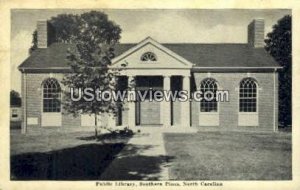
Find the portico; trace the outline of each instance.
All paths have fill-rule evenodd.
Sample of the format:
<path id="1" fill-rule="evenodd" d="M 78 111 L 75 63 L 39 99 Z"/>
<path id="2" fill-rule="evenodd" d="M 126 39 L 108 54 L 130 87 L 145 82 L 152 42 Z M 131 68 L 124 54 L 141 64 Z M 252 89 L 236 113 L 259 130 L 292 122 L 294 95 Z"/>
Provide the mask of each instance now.
<path id="1" fill-rule="evenodd" d="M 130 90 L 149 90 L 149 89 L 162 91 L 162 93 L 169 92 L 175 88 L 181 88 L 176 90 L 183 90 L 190 94 L 190 80 L 192 64 L 191 63 L 152 39 L 149 37 L 144 40 L 124 53 L 112 60 L 112 68 L 122 68 L 120 75 L 127 76 L 127 84 L 131 84 L 134 79 L 137 85 Z M 178 102 L 166 101 L 165 98 L 160 102 L 136 102 L 127 102 L 128 106 L 127 122 L 129 127 L 152 125 L 167 127 L 183 124 L 187 127 L 190 126 L 190 101 L 182 102 Z M 180 117 L 180 122 L 174 122 L 174 116 L 175 114 L 172 109 L 174 103 L 177 104 L 180 109 L 175 111 L 185 114 L 180 114 L 175 117 Z M 145 114 L 152 114 L 157 116 L 156 118 L 152 118 L 152 123 L 144 119 L 143 121 Z M 175 85 L 175 82 L 171 83 L 176 78 L 181 80 L 180 85 Z"/>
<path id="2" fill-rule="evenodd" d="M 128 125 L 129 127 L 142 126 L 159 126 L 168 127 L 182 125 L 180 124 L 184 123 L 184 127 L 189 127 L 190 119 L 190 101 L 179 102 L 177 97 L 175 101 L 171 100 L 169 101 L 165 100 L 165 98 L 160 102 L 154 101 L 150 101 L 146 98 L 147 99 L 142 102 L 138 100 L 136 101 L 127 102 L 128 106 L 128 112 L 127 117 Z M 162 91 L 162 93 L 171 91 L 179 85 L 182 86 L 178 89 L 174 90 L 183 90 L 189 92 L 190 86 L 190 77 L 182 75 L 183 76 L 173 75 L 165 75 L 161 76 L 157 75 L 152 75 L 148 73 L 147 75 L 140 75 L 128 76 L 128 85 L 134 79 L 139 85 L 131 90 L 142 91 L 150 89 L 154 91 L 158 90 Z M 160 86 L 141 86 L 139 82 L 142 78 L 146 78 L 149 80 L 156 78 L 161 81 L 162 85 Z M 175 121 L 175 115 L 177 118 L 177 113 L 174 113 L 174 108 L 173 104 L 177 104 L 180 108 L 178 116 L 181 117 Z M 175 79 L 180 79 L 180 84 L 176 83 L 175 85 Z M 185 114 L 179 114 L 183 112 Z"/>

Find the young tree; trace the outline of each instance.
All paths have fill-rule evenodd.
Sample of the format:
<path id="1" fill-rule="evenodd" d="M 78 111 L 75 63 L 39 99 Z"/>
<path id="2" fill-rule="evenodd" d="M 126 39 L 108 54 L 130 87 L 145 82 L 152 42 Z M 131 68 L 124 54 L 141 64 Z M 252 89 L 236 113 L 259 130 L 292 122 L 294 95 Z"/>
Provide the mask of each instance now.
<path id="1" fill-rule="evenodd" d="M 286 15 L 277 22 L 273 27 L 273 31 L 267 34 L 267 39 L 265 40 L 266 44 L 265 48 L 275 59 L 283 68 L 279 73 L 279 120 L 284 126 L 291 125 L 291 107 L 292 103 L 291 100 L 292 78 L 292 67 L 291 63 L 292 57 L 291 50 L 292 52 L 292 45 L 291 40 L 292 36 L 291 27 L 291 15 Z"/>
<path id="2" fill-rule="evenodd" d="M 119 42 L 121 30 L 120 27 L 108 19 L 107 15 L 101 12 L 92 11 L 82 14 L 78 19 L 78 32 L 74 36 L 73 43 L 75 47 L 73 49 L 69 49 L 67 57 L 71 68 L 71 72 L 65 75 L 62 82 L 67 88 L 80 89 L 91 88 L 95 90 L 98 88 L 103 91 L 114 91 L 116 87 L 116 76 L 119 71 L 113 70 L 108 67 L 111 65 L 111 60 L 114 56 L 114 45 Z M 118 106 L 118 102 L 112 101 L 97 100 L 96 98 L 90 101 L 85 101 L 83 98 L 78 101 L 72 101 L 71 96 L 71 91 L 67 90 L 66 89 L 63 103 L 64 107 L 67 111 L 75 116 L 82 114 L 95 115 L 95 136 L 98 136 L 98 116 L 106 113 L 112 115 L 116 114 Z"/>

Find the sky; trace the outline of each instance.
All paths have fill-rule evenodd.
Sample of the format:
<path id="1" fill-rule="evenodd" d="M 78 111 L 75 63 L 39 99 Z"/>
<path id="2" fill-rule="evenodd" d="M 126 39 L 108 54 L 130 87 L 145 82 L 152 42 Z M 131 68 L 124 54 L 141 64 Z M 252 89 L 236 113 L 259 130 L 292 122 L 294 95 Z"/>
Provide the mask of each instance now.
<path id="1" fill-rule="evenodd" d="M 283 9 L 254 10 L 222 9 L 215 10 L 213 9 L 159 9 L 106 9 L 102 10 L 96 9 L 106 13 L 108 17 L 120 26 L 122 30 L 120 43 L 137 43 L 149 36 L 161 43 L 247 43 L 247 26 L 254 18 L 263 18 L 265 21 L 265 35 L 272 30 L 272 26 L 281 18 L 285 15 L 291 14 L 291 10 Z M 69 9 L 15 9 L 11 11 L 11 76 L 13 77 L 11 81 L 11 88 L 21 93 L 21 74 L 17 68 L 28 56 L 28 50 L 31 45 L 33 32 L 36 28 L 36 24 L 38 20 L 50 19 L 52 17 L 62 13 L 80 14 L 91 10 Z"/>

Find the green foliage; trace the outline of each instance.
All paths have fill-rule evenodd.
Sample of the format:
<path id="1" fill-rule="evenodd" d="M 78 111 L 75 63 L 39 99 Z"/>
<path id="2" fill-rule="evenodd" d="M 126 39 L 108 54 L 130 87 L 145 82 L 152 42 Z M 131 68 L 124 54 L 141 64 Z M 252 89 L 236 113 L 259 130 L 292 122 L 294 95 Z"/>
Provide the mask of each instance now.
<path id="1" fill-rule="evenodd" d="M 30 54 L 37 49 L 37 30 L 35 30 L 32 35 L 32 45 L 29 50 L 29 54 Z"/>
<path id="2" fill-rule="evenodd" d="M 11 90 L 10 93 L 10 105 L 13 106 L 21 106 L 21 99 L 20 95 L 17 91 L 13 90 Z"/>
<path id="3" fill-rule="evenodd" d="M 80 16 L 71 14 L 61 14 L 59 15 L 51 18 L 49 22 L 54 27 L 55 31 L 55 41 L 62 43 L 71 43 L 72 41 L 79 32 L 78 24 L 80 20 Z"/>
<path id="4" fill-rule="evenodd" d="M 95 115 L 95 126 L 97 126 L 97 117 L 103 113 L 108 113 L 114 115 L 116 114 L 119 102 L 107 101 L 103 100 L 99 101 L 95 99 L 91 101 L 86 101 L 82 99 L 79 101 L 72 101 L 69 89 L 72 88 L 78 89 L 91 88 L 95 90 L 99 87 L 101 90 L 114 91 L 116 88 L 116 75 L 118 74 L 119 70 L 108 69 L 111 64 L 111 60 L 114 56 L 114 45 L 119 42 L 121 30 L 120 27 L 108 19 L 107 15 L 101 12 L 91 11 L 92 12 L 85 13 L 78 17 L 78 31 L 72 38 L 72 42 L 76 46 L 72 49 L 69 48 L 67 58 L 71 68 L 71 72 L 65 75 L 62 82 L 68 89 L 64 92 L 65 94 L 63 103 L 66 110 L 76 116 L 83 113 L 91 115 Z"/>
<path id="5" fill-rule="evenodd" d="M 291 53 L 292 49 L 292 42 L 291 19 L 291 15 L 286 15 L 277 22 L 273 27 L 273 31 L 267 34 L 267 39 L 265 40 L 266 44 L 265 48 L 275 59 L 283 68 L 279 73 L 279 122 L 285 126 L 291 125 L 291 109 L 292 101 L 291 103 L 292 75 L 292 61 L 291 63 L 292 57 Z"/>
<path id="6" fill-rule="evenodd" d="M 60 14 L 50 19 L 49 22 L 54 29 L 55 33 L 53 41 L 55 42 L 66 43 L 71 43 L 79 31 L 78 25 L 80 20 L 80 16 L 79 15 L 67 14 Z M 37 49 L 37 30 L 35 30 L 32 35 L 33 36 L 32 41 L 32 45 L 30 49 L 29 50 L 30 54 L 35 50 Z"/>
<path id="7" fill-rule="evenodd" d="M 117 138 L 117 136 L 126 137 L 130 137 L 134 135 L 134 134 L 133 130 L 132 130 L 127 127 L 123 128 L 125 129 L 118 130 L 114 130 L 111 134 L 116 136 Z"/>

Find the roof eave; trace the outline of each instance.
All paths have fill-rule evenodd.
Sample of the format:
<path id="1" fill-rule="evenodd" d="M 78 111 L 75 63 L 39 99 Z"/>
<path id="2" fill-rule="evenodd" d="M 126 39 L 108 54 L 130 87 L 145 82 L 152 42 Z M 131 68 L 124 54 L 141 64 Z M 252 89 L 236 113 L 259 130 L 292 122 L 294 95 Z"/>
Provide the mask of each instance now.
<path id="1" fill-rule="evenodd" d="M 197 67 L 197 66 L 192 68 L 192 71 L 276 71 L 280 69 L 283 69 L 283 67 L 279 66 L 273 66 L 255 67 Z"/>
<path id="2" fill-rule="evenodd" d="M 47 72 L 64 73 L 69 72 L 72 70 L 68 67 L 53 67 L 43 68 L 27 67 L 19 67 L 18 69 L 23 73 L 32 73 L 39 72 L 43 73 Z"/>

